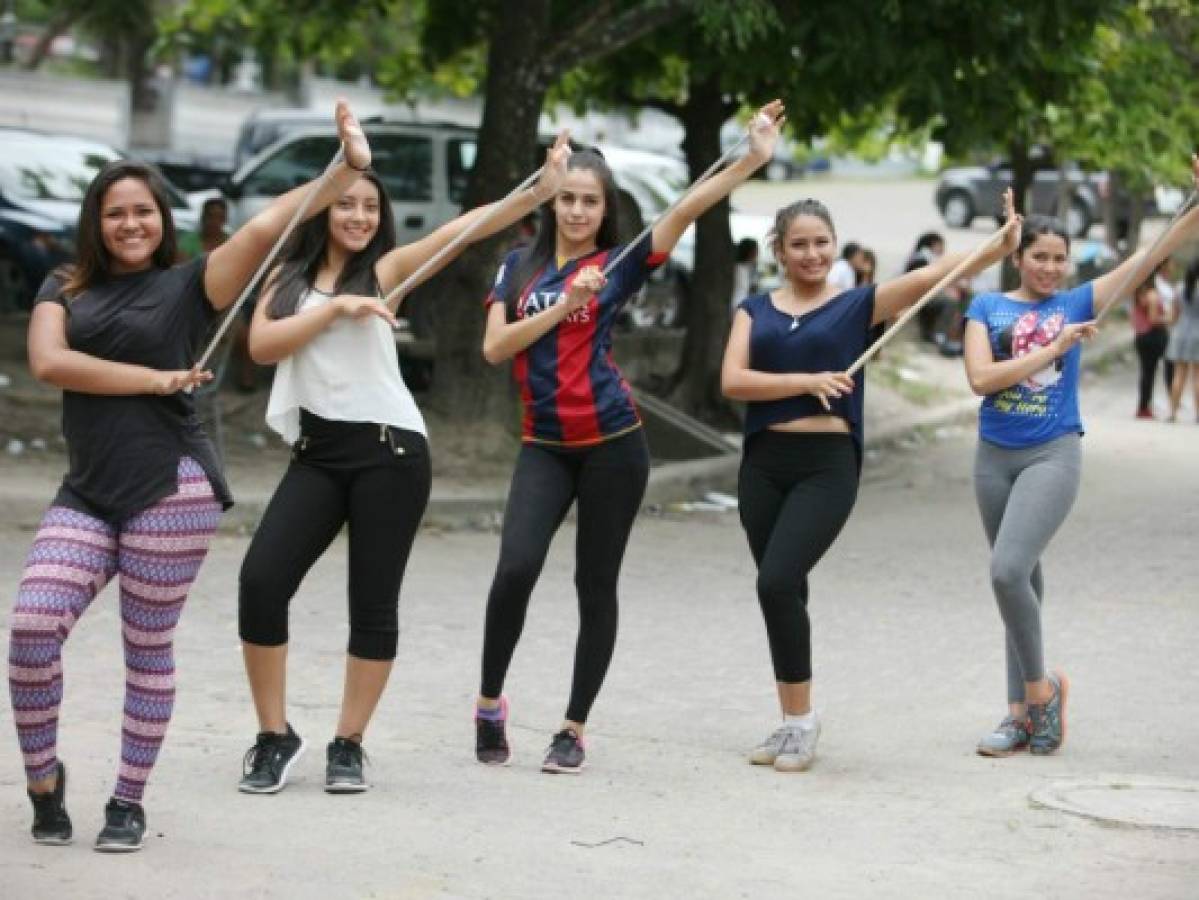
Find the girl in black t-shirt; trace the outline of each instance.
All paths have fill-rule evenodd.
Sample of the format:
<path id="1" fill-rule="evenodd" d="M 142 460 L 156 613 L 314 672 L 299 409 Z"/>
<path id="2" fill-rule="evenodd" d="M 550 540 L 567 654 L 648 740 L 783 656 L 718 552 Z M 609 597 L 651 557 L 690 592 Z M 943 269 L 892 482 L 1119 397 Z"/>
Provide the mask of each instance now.
<path id="1" fill-rule="evenodd" d="M 61 648 L 73 626 L 108 580 L 119 575 L 126 681 L 120 768 L 96 850 L 131 851 L 141 847 L 147 822 L 140 801 L 170 719 L 174 696 L 173 631 L 223 509 L 232 503 L 212 447 L 197 422 L 188 388 L 210 381 L 211 374 L 191 366 L 217 313 L 231 305 L 304 199 L 307 185 L 280 197 L 212 253 L 175 268 L 176 235 L 165 186 L 155 169 L 122 159 L 104 166 L 88 188 L 80 211 L 76 263 L 52 275 L 39 292 L 29 327 L 28 352 L 34 376 L 63 390 L 63 428 L 69 450 L 69 470 L 33 541 L 11 619 L 10 692 L 34 812 L 33 837 L 38 843 L 65 844 L 73 834 L 65 806 L 66 769 L 57 756 L 57 719 L 62 696 Z M 315 196 L 310 209 L 313 216 L 340 195 L 371 162 L 362 131 L 344 103 L 338 103 L 337 122 L 346 157 Z"/>

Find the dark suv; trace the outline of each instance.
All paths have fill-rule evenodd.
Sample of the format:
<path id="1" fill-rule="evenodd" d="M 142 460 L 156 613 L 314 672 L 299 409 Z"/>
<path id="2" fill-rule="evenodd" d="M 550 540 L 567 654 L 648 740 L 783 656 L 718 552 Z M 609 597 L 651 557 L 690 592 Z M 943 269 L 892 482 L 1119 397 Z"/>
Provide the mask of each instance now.
<path id="1" fill-rule="evenodd" d="M 935 202 L 948 227 L 967 228 L 976 217 L 990 218 L 1002 223 L 1002 192 L 1012 184 L 1012 171 L 1009 161 L 1001 160 L 985 166 L 950 168 L 943 173 L 935 191 Z M 1065 170 L 1070 184 L 1070 202 L 1065 217 L 1067 228 L 1074 237 L 1085 236 L 1093 224 L 1101 220 L 1108 197 L 1108 180 L 1105 173 L 1089 172 L 1071 163 Z M 1033 160 L 1034 170 L 1029 213 L 1058 214 L 1060 176 L 1058 167 L 1047 155 L 1041 155 Z M 1117 211 L 1121 221 L 1126 221 L 1128 214 L 1128 196 L 1122 194 L 1117 196 Z M 1155 208 L 1152 199 L 1148 199 L 1146 214 L 1152 214 Z"/>

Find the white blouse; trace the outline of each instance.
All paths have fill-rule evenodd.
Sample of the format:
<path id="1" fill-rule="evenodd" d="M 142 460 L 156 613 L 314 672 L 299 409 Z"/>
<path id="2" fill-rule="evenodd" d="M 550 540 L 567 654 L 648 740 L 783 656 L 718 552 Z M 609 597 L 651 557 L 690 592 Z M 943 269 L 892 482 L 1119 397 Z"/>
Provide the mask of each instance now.
<path id="1" fill-rule="evenodd" d="M 400 372 L 394 336 L 387 322 L 379 317 L 371 315 L 362 319 L 339 317 L 306 345 L 277 365 L 266 416 L 267 424 L 290 444 L 300 438 L 300 408 L 328 420 L 386 424 L 428 435 L 424 420 Z M 299 301 L 297 313 L 332 301 L 334 296 L 312 289 Z"/>

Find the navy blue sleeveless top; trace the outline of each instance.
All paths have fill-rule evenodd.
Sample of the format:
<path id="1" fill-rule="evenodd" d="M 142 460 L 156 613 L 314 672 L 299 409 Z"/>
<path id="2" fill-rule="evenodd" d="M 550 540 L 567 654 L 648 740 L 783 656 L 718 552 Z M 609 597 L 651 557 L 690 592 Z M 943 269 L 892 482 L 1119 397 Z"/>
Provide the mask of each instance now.
<path id="1" fill-rule="evenodd" d="M 816 309 L 797 317 L 776 308 L 767 293 L 748 296 L 738 306 L 753 319 L 750 336 L 749 364 L 752 369 L 770 373 L 794 373 L 843 372 L 859 358 L 869 344 L 871 323 L 874 311 L 875 285 L 866 285 L 838 294 Z M 746 439 L 774 424 L 828 413 L 814 395 L 805 394 L 776 400 L 748 402 L 745 424 Z M 855 389 L 850 395 L 830 400 L 831 413 L 849 422 L 860 465 L 863 437 L 864 370 L 854 376 Z"/>

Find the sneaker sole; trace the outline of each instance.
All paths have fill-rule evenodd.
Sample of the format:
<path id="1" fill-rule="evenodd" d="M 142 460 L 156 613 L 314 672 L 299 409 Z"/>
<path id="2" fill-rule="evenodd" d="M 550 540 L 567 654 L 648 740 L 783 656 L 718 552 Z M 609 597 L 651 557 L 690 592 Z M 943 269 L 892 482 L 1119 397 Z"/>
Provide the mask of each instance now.
<path id="1" fill-rule="evenodd" d="M 1029 749 L 1027 744 L 1023 746 L 1012 750 L 1001 750 L 978 747 L 976 750 L 977 755 L 990 758 L 1007 758 Z"/>
<path id="2" fill-rule="evenodd" d="M 51 846 L 66 846 L 73 843 L 73 837 L 68 837 L 64 838 L 58 837 L 32 837 L 32 841 L 36 844 Z"/>
<path id="3" fill-rule="evenodd" d="M 492 767 L 509 767 L 511 764 L 512 756 L 510 752 L 508 756 L 501 761 L 484 760 L 480 759 L 476 755 L 476 761 L 481 765 Z"/>
<path id="4" fill-rule="evenodd" d="M 358 783 L 336 782 L 331 784 L 327 783 L 324 789 L 326 793 L 335 794 L 348 794 L 363 793 L 369 790 L 371 786 L 365 783 Z"/>
<path id="5" fill-rule="evenodd" d="M 103 843 L 97 843 L 93 846 L 95 851 L 103 853 L 124 853 L 135 852 L 143 848 L 144 844 L 144 838 L 135 845 L 127 844 Z"/>
<path id="6" fill-rule="evenodd" d="M 264 788 L 260 788 L 240 783 L 238 787 L 239 792 L 250 794 L 272 794 L 280 792 L 286 785 L 292 767 L 303 755 L 306 749 L 306 742 L 301 738 L 300 746 L 284 768 L 278 783 Z"/>
<path id="7" fill-rule="evenodd" d="M 549 774 L 569 774 L 576 775 L 580 774 L 587 764 L 585 762 L 575 767 L 567 767 L 552 763 L 543 763 L 541 767 L 541 772 Z"/>
<path id="8" fill-rule="evenodd" d="M 774 771 L 784 774 L 796 774 L 808 771 L 814 763 L 816 759 L 812 759 L 802 765 L 792 766 L 785 764 L 781 768 L 777 762 L 773 765 Z"/>
<path id="9" fill-rule="evenodd" d="M 748 757 L 748 761 L 751 765 L 766 766 L 773 766 L 776 756 L 756 755 L 752 753 Z"/>

